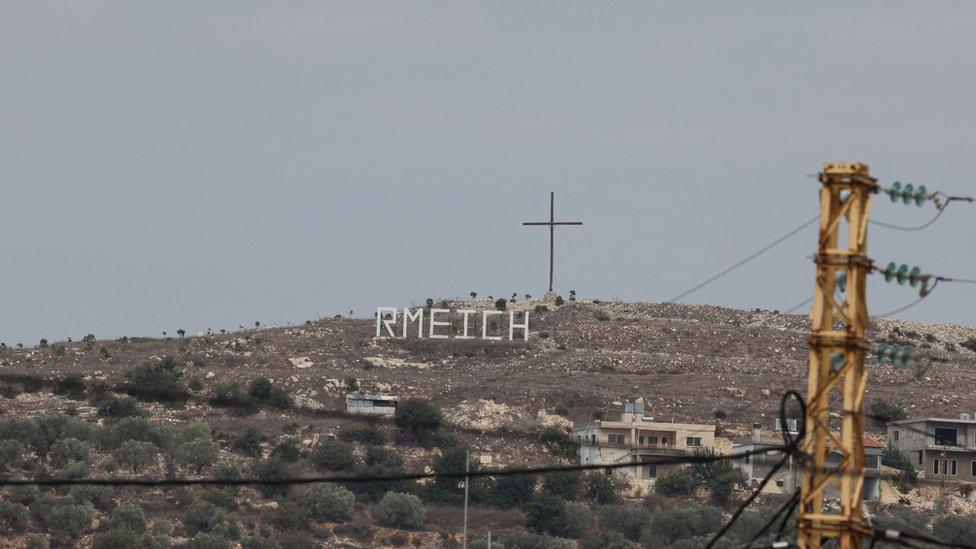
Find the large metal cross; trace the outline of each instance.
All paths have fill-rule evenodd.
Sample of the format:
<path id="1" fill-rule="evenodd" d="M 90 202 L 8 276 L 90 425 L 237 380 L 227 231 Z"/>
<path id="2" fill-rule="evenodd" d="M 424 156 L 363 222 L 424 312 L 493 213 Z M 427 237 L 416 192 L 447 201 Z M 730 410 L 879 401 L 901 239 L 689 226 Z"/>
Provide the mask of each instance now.
<path id="1" fill-rule="evenodd" d="M 556 222 L 554 218 L 554 192 L 550 192 L 550 220 L 547 222 L 524 222 L 522 226 L 548 226 L 550 231 L 550 259 L 549 282 L 549 291 L 553 292 L 554 253 L 554 231 L 556 226 L 573 225 L 583 225 L 583 222 Z"/>

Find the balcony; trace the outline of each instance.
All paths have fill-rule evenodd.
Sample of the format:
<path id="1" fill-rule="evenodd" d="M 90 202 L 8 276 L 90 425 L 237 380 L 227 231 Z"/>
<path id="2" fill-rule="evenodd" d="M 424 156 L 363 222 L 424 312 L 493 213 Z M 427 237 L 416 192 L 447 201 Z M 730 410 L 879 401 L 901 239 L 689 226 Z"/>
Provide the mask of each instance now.
<path id="1" fill-rule="evenodd" d="M 644 454 L 653 455 L 686 455 L 692 453 L 696 448 L 677 447 L 671 444 L 663 445 L 664 444 L 652 445 L 648 444 L 644 445 L 636 445 L 604 442 L 599 445 L 600 447 L 611 448 L 615 448 L 629 450 L 632 455 Z M 696 449 L 704 450 L 704 448 L 698 448 Z"/>

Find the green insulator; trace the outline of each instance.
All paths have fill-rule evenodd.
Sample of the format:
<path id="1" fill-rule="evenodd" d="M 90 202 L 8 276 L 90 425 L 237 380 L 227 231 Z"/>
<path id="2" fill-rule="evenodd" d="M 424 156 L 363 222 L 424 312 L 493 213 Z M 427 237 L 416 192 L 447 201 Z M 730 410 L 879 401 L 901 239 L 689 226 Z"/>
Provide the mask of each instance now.
<path id="1" fill-rule="evenodd" d="M 903 201 L 906 205 L 911 203 L 914 200 L 915 196 L 914 188 L 913 184 L 909 183 L 904 188 L 902 195 Z"/>
<path id="2" fill-rule="evenodd" d="M 900 181 L 895 181 L 887 191 L 892 202 L 897 202 L 900 197 L 901 185 Z"/>
<path id="3" fill-rule="evenodd" d="M 845 362 L 845 358 L 843 353 L 837 352 L 831 352 L 830 359 L 830 367 L 832 371 L 836 372 L 840 370 L 843 366 Z"/>
<path id="4" fill-rule="evenodd" d="M 891 282 L 894 278 L 896 273 L 897 267 L 896 263 L 892 262 L 889 263 L 884 271 L 884 277 L 886 282 Z"/>
<path id="5" fill-rule="evenodd" d="M 921 272 L 920 268 L 916 266 L 911 269 L 909 273 L 908 278 L 909 282 L 912 287 L 917 287 L 920 281 Z"/>
<path id="6" fill-rule="evenodd" d="M 882 362 L 886 359 L 889 348 L 889 344 L 886 342 L 881 342 L 877 347 L 876 352 L 876 356 L 879 361 Z"/>
<path id="7" fill-rule="evenodd" d="M 925 185 L 920 185 L 915 195 L 915 201 L 917 206 L 922 206 L 928 198 L 927 189 Z"/>
<path id="8" fill-rule="evenodd" d="M 897 281 L 899 285 L 903 285 L 908 279 L 908 275 L 910 271 L 909 267 L 905 264 L 902 264 L 898 269 L 896 276 Z"/>

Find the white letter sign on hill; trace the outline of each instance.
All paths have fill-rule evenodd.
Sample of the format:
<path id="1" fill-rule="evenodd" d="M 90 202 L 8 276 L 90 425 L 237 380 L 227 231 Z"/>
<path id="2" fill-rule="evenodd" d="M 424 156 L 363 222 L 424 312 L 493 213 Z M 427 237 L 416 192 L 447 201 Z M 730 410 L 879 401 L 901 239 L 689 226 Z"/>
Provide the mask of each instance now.
<path id="1" fill-rule="evenodd" d="M 477 339 L 492 341 L 501 341 L 506 332 L 501 325 L 505 315 L 504 311 L 490 310 L 479 311 L 467 309 L 454 310 L 444 309 L 429 309 L 426 316 L 422 307 L 411 312 L 409 308 L 399 309 L 395 307 L 378 307 L 376 315 L 376 338 L 398 338 L 397 331 L 398 318 L 402 319 L 401 334 L 400 338 L 408 338 L 411 322 L 416 324 L 417 338 L 470 340 Z M 508 312 L 508 341 L 516 341 L 516 330 L 521 331 L 521 341 L 528 341 L 529 333 L 529 311 L 523 311 L 520 323 L 515 312 Z M 423 328 L 427 316 L 427 331 Z M 480 320 L 480 330 L 475 325 Z M 474 335 L 480 332 L 480 338 Z M 457 324 L 461 325 L 460 331 Z"/>

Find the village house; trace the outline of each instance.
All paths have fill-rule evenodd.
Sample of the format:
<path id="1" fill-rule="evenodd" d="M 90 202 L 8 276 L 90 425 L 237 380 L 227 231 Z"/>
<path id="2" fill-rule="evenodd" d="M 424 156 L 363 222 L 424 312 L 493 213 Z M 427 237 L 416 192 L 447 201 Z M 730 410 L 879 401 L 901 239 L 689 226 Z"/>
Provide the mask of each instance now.
<path id="1" fill-rule="evenodd" d="M 635 466 L 607 469 L 607 473 L 651 486 L 658 476 L 676 471 L 685 466 L 678 464 L 643 464 L 639 463 L 661 457 L 690 455 L 697 451 L 705 451 L 713 449 L 715 441 L 715 425 L 709 425 L 654 421 L 653 418 L 645 417 L 645 404 L 643 398 L 634 402 L 624 402 L 620 419 L 615 421 L 599 421 L 574 428 L 574 435 L 579 447 L 581 465 L 614 465 L 634 462 Z"/>
<path id="2" fill-rule="evenodd" d="M 909 456 L 920 476 L 924 480 L 971 482 L 976 480 L 976 421 L 970 413 L 960 413 L 958 419 L 930 417 L 889 422 L 887 432 L 889 442 Z"/>
<path id="3" fill-rule="evenodd" d="M 393 396 L 381 395 L 347 394 L 346 399 L 346 405 L 347 413 L 359 415 L 390 416 L 395 415 L 397 404 L 397 397 Z"/>
<path id="4" fill-rule="evenodd" d="M 880 496 L 880 454 L 883 448 L 880 443 L 868 437 L 864 437 L 861 442 L 864 449 L 864 469 L 865 477 L 862 493 L 863 500 L 874 500 Z M 764 479 L 771 474 L 775 466 L 784 456 L 780 451 L 751 455 L 734 461 L 735 466 L 744 472 L 751 488 L 756 489 Z M 746 453 L 752 451 L 782 446 L 784 441 L 781 423 L 777 420 L 772 432 L 766 435 L 759 424 L 754 424 L 751 436 L 733 441 L 733 454 Z M 790 494 L 799 488 L 802 475 L 802 466 L 791 457 L 786 463 L 763 488 L 764 493 L 781 494 Z M 838 451 L 828 453 L 825 465 L 826 469 L 835 469 L 839 464 L 842 456 Z M 798 435 L 796 420 L 787 420 L 788 433 L 794 437 Z M 828 485 L 825 490 L 826 497 L 838 497 L 838 492 L 834 486 Z"/>

